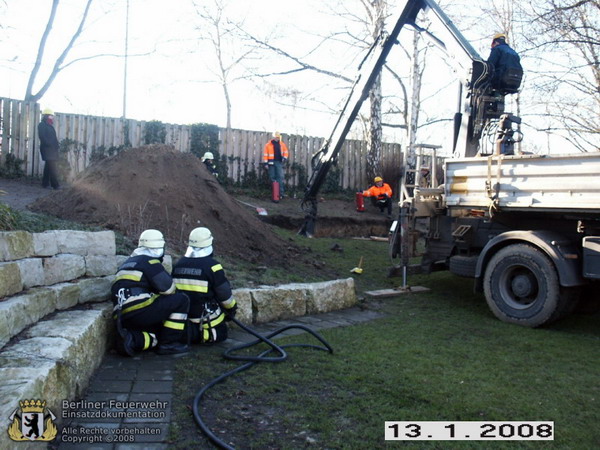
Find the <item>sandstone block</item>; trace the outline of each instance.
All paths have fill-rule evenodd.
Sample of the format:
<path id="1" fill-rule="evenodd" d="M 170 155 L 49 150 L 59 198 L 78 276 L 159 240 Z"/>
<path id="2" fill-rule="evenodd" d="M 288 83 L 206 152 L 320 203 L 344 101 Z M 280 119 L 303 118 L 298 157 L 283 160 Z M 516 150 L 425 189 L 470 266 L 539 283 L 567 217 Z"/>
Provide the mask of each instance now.
<path id="1" fill-rule="evenodd" d="M 277 320 L 285 319 L 305 315 L 306 313 L 305 291 L 303 289 L 293 288 L 291 289 L 279 287 L 272 288 L 261 288 L 254 290 L 252 294 L 253 300 L 253 308 L 256 312 L 253 317 L 255 323 L 262 323 Z"/>
<path id="2" fill-rule="evenodd" d="M 0 303 L 0 316 L 6 317 L 6 321 L 5 328 L 0 331 L 0 344 L 4 345 L 7 340 L 21 332 L 21 331 L 56 309 L 56 296 L 55 292 L 46 288 L 35 288 L 24 294 L 14 297 Z"/>
<path id="3" fill-rule="evenodd" d="M 251 289 L 234 289 L 233 292 L 233 296 L 236 301 L 238 308 L 236 315 L 236 319 L 245 324 L 249 325 L 253 323 L 252 302 L 252 298 Z"/>
<path id="4" fill-rule="evenodd" d="M 115 273 L 117 269 L 117 261 L 115 255 L 89 255 L 84 257 L 85 260 L 86 270 L 85 276 L 94 277 L 109 275 Z"/>
<path id="5" fill-rule="evenodd" d="M 44 285 L 51 285 L 61 282 L 73 280 L 84 276 L 85 272 L 85 262 L 83 256 L 75 254 L 61 254 L 48 258 L 43 258 L 44 274 Z"/>
<path id="6" fill-rule="evenodd" d="M 78 280 L 77 283 L 80 289 L 79 303 L 98 302 L 106 301 L 110 299 L 110 289 L 113 277 L 115 276 L 109 276 L 107 277 L 101 277 Z"/>
<path id="7" fill-rule="evenodd" d="M 0 232 L 0 261 L 10 261 L 30 257 L 33 253 L 33 239 L 31 233 L 23 231 L 13 231 L 5 232 Z"/>
<path id="8" fill-rule="evenodd" d="M 31 287 L 43 285 L 45 279 L 43 267 L 43 260 L 40 258 L 27 258 L 16 261 L 19 267 L 22 283 L 23 281 L 23 289 L 27 289 Z"/>
<path id="9" fill-rule="evenodd" d="M 55 231 L 48 231 L 40 233 L 33 233 L 33 238 L 34 256 L 53 256 L 58 254 L 58 248 Z"/>
<path id="10" fill-rule="evenodd" d="M 80 295 L 80 286 L 76 283 L 61 283 L 54 285 L 47 288 L 48 290 L 53 291 L 56 298 L 56 309 L 61 310 L 67 309 L 71 307 L 76 305 L 79 301 Z"/>
<path id="11" fill-rule="evenodd" d="M 321 313 L 348 308 L 355 305 L 358 302 L 355 290 L 354 278 L 348 278 L 343 280 L 335 280 L 318 283 L 314 283 L 310 284 L 307 290 L 307 314 L 314 314 Z"/>
<path id="12" fill-rule="evenodd" d="M 15 262 L 7 262 L 3 263 L 0 263 L 0 298 L 15 294 L 23 290 L 23 285 L 19 265 Z"/>

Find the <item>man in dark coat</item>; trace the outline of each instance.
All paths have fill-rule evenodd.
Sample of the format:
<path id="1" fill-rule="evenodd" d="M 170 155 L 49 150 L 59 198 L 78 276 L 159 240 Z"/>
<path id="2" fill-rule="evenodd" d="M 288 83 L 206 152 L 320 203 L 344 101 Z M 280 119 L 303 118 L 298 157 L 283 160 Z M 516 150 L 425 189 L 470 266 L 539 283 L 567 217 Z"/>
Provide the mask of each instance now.
<path id="1" fill-rule="evenodd" d="M 54 114 L 52 110 L 48 109 L 44 109 L 42 113 L 42 119 L 38 126 L 38 134 L 40 142 L 40 148 L 41 156 L 45 163 L 44 167 L 42 185 L 45 188 L 49 188 L 60 189 L 58 177 L 59 144 L 55 130 L 53 126 Z"/>
<path id="2" fill-rule="evenodd" d="M 502 92 L 504 94 L 516 93 L 520 86 L 523 74 L 523 70 L 520 62 L 520 58 L 516 51 L 511 48 L 508 44 L 506 34 L 500 33 L 494 36 L 492 42 L 490 55 L 487 62 L 493 69 L 492 82 L 492 88 Z"/>

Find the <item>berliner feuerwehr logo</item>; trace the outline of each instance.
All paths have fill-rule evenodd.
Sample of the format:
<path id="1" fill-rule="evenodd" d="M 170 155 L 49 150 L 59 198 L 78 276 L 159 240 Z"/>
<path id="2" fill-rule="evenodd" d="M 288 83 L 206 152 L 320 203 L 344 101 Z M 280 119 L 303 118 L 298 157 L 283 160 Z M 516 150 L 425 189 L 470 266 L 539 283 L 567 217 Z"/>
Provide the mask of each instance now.
<path id="1" fill-rule="evenodd" d="M 9 426 L 7 431 L 10 438 L 14 441 L 49 441 L 54 439 L 57 434 L 57 428 L 53 422 L 56 418 L 52 412 L 46 408 L 46 401 L 32 399 L 28 400 L 20 401 L 20 409 L 16 409 L 9 418 L 12 422 Z"/>

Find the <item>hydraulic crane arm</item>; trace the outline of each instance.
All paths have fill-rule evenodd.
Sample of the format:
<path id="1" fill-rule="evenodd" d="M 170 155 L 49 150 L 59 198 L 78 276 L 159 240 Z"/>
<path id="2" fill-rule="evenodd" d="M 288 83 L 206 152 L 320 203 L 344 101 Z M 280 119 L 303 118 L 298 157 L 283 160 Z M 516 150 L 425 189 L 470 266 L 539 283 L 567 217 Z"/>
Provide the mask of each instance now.
<path id="1" fill-rule="evenodd" d="M 421 32 L 425 30 L 416 24 L 417 15 L 428 7 L 433 13 L 433 20 L 441 25 L 443 40 L 431 35 L 438 46 L 444 49 L 465 73 L 459 75 L 463 88 L 458 112 L 455 119 L 454 149 L 466 157 L 476 154 L 481 130 L 473 121 L 474 103 L 487 91 L 487 87 L 478 93 L 488 77 L 487 65 L 433 0 L 404 0 L 400 13 L 390 34 L 383 33 L 378 37 L 359 66 L 359 72 L 330 136 L 323 144 L 319 151 L 313 155 L 311 163 L 313 171 L 305 190 L 302 207 L 306 214 L 304 224 L 298 233 L 309 237 L 313 236 L 317 212 L 317 194 L 324 182 L 329 169 L 335 162 L 347 135 L 362 105 L 381 70 L 392 47 L 396 44 L 400 31 L 409 24 Z"/>

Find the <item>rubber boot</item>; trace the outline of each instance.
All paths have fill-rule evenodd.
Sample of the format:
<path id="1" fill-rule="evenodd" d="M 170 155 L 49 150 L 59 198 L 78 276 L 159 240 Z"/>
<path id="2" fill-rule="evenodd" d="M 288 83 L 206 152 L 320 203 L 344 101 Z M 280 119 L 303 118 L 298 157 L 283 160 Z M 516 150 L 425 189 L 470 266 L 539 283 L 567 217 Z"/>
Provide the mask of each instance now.
<path id="1" fill-rule="evenodd" d="M 180 354 L 189 352 L 190 348 L 187 344 L 176 342 L 172 342 L 174 343 L 159 344 L 155 351 L 157 354 L 161 355 Z"/>
<path id="2" fill-rule="evenodd" d="M 115 346 L 116 350 L 120 355 L 132 357 L 135 356 L 134 338 L 131 332 L 125 329 L 122 329 L 122 336 L 118 333 L 117 336 Z"/>

